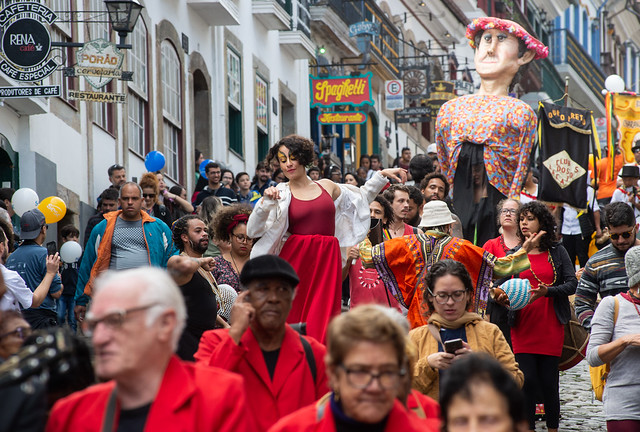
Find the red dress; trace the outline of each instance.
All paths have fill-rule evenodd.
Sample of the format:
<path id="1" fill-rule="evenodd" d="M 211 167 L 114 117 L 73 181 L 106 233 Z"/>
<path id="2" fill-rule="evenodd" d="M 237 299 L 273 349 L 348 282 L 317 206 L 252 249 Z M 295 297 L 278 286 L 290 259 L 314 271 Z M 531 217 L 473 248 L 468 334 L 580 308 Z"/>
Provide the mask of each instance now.
<path id="1" fill-rule="evenodd" d="M 515 324 L 511 330 L 511 334 L 514 353 L 539 354 L 560 357 L 564 341 L 564 327 L 557 318 L 554 308 L 552 297 L 541 297 L 518 312 Z M 554 275 L 556 271 L 548 260 L 549 252 L 528 255 L 535 277 L 530 269 L 521 273 L 521 277 L 529 280 L 533 289 L 537 289 L 540 283 L 535 276 L 547 285 L 552 285 L 555 279 Z"/>
<path id="2" fill-rule="evenodd" d="M 287 322 L 292 323 L 307 322 L 307 334 L 324 343 L 329 320 L 340 313 L 341 305 L 341 253 L 338 240 L 335 236 L 335 206 L 332 198 L 326 190 L 319 185 L 322 194 L 312 200 L 299 200 L 292 195 L 289 210 L 289 231 L 291 235 L 284 244 L 280 256 L 289 262 L 297 272 L 300 280 Z"/>

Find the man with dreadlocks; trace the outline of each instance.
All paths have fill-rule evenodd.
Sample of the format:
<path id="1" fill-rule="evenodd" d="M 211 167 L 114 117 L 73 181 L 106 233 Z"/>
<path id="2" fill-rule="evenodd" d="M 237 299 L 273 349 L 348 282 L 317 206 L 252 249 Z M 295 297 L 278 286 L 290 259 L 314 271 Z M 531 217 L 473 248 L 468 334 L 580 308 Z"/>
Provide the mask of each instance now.
<path id="1" fill-rule="evenodd" d="M 210 257 L 204 258 L 203 254 L 207 249 L 209 240 L 205 224 L 197 215 L 188 215 L 179 219 L 174 223 L 172 235 L 175 246 L 179 249 L 181 255 L 175 255 L 169 259 L 167 268 L 170 274 L 180 289 L 185 300 L 187 312 L 187 318 L 186 325 L 178 344 L 177 355 L 184 360 L 194 360 L 193 356 L 197 350 L 200 338 L 205 331 L 215 329 L 217 323 L 219 327 L 228 326 L 218 314 L 220 308 L 221 296 L 216 282 L 210 272 L 215 261 Z"/>

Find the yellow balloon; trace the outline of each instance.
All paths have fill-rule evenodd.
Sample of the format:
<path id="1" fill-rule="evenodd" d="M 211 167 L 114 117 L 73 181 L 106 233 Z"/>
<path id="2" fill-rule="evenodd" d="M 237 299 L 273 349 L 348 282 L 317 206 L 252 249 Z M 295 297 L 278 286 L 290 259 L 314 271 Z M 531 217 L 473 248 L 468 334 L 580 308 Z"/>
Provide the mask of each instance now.
<path id="1" fill-rule="evenodd" d="M 58 222 L 63 219 L 66 213 L 66 205 L 63 200 L 56 196 L 48 197 L 41 201 L 37 208 L 44 214 L 46 223 L 50 224 Z"/>

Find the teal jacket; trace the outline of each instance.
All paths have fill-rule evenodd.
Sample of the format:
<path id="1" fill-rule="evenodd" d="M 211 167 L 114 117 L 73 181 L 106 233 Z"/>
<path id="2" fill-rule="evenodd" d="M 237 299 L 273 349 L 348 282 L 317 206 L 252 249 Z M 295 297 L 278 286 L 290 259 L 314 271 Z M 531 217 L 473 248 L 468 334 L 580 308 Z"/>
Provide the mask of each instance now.
<path id="1" fill-rule="evenodd" d="M 116 220 L 122 211 L 115 211 L 104 215 L 105 219 L 94 227 L 87 243 L 80 266 L 75 297 L 76 304 L 83 306 L 87 304 L 91 295 L 93 282 L 98 275 L 109 268 L 111 256 L 111 246 Z M 166 268 L 168 259 L 173 255 L 179 254 L 173 243 L 171 230 L 165 223 L 150 216 L 146 212 L 141 211 L 145 241 L 148 251 L 150 266 Z"/>

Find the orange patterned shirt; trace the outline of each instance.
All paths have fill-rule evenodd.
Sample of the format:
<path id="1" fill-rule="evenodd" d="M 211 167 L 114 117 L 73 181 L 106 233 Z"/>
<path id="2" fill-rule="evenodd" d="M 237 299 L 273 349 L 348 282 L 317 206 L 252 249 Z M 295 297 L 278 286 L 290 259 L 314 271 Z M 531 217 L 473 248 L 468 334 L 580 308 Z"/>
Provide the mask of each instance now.
<path id="1" fill-rule="evenodd" d="M 521 100 L 507 96 L 479 95 L 465 95 L 449 101 L 440 108 L 436 123 L 436 138 L 438 158 L 441 169 L 452 186 L 461 148 L 464 141 L 484 145 L 484 159 L 487 176 L 490 183 L 503 194 L 510 198 L 518 198 L 527 172 L 537 124 L 536 114 L 530 106 Z"/>

